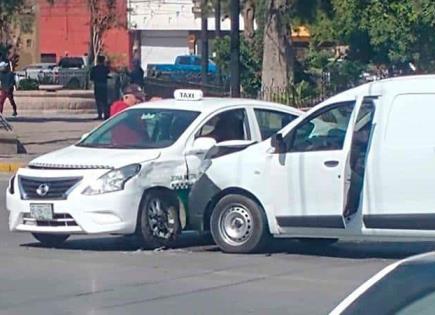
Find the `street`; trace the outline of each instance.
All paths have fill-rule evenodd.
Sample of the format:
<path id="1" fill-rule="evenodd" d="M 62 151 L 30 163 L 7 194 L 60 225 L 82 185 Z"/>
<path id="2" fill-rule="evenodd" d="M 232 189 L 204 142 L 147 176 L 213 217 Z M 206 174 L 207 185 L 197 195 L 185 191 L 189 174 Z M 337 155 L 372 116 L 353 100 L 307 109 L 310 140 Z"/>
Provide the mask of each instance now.
<path id="1" fill-rule="evenodd" d="M 4 196 L 2 192 L 0 202 L 0 314 L 189 314 L 325 314 L 360 284 L 385 266 L 392 262 L 410 255 L 435 249 L 435 243 L 339 243 L 328 248 L 308 247 L 296 241 L 277 241 L 270 245 L 270 253 L 258 255 L 230 255 L 221 253 L 214 245 L 205 243 L 195 235 L 187 234 L 176 249 L 153 251 L 143 251 L 127 237 L 109 236 L 90 237 L 86 236 L 72 237 L 59 249 L 44 248 L 28 234 L 9 233 Z M 0 175 L 0 191 L 6 191 L 8 175 Z"/>

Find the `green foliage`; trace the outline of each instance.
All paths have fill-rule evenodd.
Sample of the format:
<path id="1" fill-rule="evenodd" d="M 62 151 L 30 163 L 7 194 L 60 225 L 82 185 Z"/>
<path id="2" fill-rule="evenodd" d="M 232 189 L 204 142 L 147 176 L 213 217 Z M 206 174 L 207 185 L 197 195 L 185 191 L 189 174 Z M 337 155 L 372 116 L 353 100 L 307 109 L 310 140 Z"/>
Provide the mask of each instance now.
<path id="1" fill-rule="evenodd" d="M 245 94 L 252 96 L 256 96 L 261 86 L 261 61 L 255 52 L 255 49 L 242 38 L 241 39 L 240 45 L 241 81 L 241 85 Z M 218 66 L 221 70 L 224 77 L 229 77 L 231 72 L 230 65 L 231 56 L 230 49 L 230 38 L 226 36 L 221 39 L 217 39 L 214 46 L 214 53 L 216 54 L 215 61 Z"/>
<path id="2" fill-rule="evenodd" d="M 38 90 L 39 88 L 39 84 L 37 80 L 31 79 L 23 79 L 19 81 L 19 90 Z"/>

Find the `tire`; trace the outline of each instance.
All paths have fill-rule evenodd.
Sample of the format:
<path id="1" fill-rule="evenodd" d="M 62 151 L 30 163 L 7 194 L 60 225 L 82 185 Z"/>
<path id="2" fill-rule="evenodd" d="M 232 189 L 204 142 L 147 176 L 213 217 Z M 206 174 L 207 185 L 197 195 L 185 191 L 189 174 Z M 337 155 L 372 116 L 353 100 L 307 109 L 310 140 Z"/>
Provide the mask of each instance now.
<path id="1" fill-rule="evenodd" d="M 259 252 L 263 249 L 270 237 L 266 216 L 262 207 L 256 202 L 249 198 L 242 195 L 232 194 L 224 197 L 218 202 L 212 213 L 210 221 L 210 227 L 213 238 L 216 243 L 223 252 L 232 253 L 252 253 Z"/>
<path id="2" fill-rule="evenodd" d="M 66 86 L 67 89 L 71 89 L 73 90 L 80 89 L 81 85 L 79 79 L 77 78 L 73 78 L 69 80 Z"/>
<path id="3" fill-rule="evenodd" d="M 32 234 L 36 240 L 37 240 L 44 245 L 50 247 L 57 247 L 63 244 L 65 241 L 71 235 L 63 234 L 52 234 L 36 233 L 32 233 Z"/>
<path id="4" fill-rule="evenodd" d="M 169 247 L 173 246 L 181 231 L 181 226 L 179 216 L 179 208 L 178 199 L 170 193 L 162 191 L 154 191 L 146 194 L 140 206 L 138 218 L 138 225 L 136 233 L 140 241 L 146 248 L 153 249 L 161 247 Z"/>
<path id="5" fill-rule="evenodd" d="M 316 247 L 326 247 L 335 244 L 340 239 L 334 238 L 303 238 L 298 240 L 305 245 Z"/>

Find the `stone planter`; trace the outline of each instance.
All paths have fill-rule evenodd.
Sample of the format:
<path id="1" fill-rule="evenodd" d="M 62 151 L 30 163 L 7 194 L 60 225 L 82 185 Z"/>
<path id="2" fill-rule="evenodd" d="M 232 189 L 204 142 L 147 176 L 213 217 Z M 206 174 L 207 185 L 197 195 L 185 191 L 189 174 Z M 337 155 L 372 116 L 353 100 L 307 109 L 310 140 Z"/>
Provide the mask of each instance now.
<path id="1" fill-rule="evenodd" d="M 85 90 L 58 90 L 56 91 L 19 91 L 15 92 L 15 98 L 17 105 L 19 114 L 34 113 L 95 113 L 95 104 L 93 91 Z M 12 111 L 8 101 L 6 101 L 4 112 L 8 116 Z"/>

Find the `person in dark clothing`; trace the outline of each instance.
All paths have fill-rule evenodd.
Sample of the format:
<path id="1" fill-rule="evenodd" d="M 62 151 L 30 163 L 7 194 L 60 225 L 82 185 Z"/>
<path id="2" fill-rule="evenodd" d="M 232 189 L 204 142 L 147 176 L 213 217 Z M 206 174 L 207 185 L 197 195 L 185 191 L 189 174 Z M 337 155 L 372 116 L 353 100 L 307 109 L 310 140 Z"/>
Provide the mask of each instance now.
<path id="1" fill-rule="evenodd" d="M 133 61 L 133 68 L 131 72 L 130 73 L 130 82 L 131 84 L 135 84 L 143 88 L 144 84 L 144 72 L 142 68 L 141 67 L 140 60 L 136 59 L 134 60 Z"/>
<path id="2" fill-rule="evenodd" d="M 108 119 L 110 115 L 110 109 L 108 105 L 108 81 L 110 70 L 105 64 L 105 56 L 98 56 L 97 61 L 97 65 L 92 68 L 90 74 L 90 78 L 94 83 L 94 92 L 97 109 L 98 115 L 97 120 Z"/>
<path id="3" fill-rule="evenodd" d="M 6 99 L 9 99 L 10 104 L 13 108 L 13 116 L 17 116 L 17 107 L 14 98 L 14 89 L 16 85 L 15 75 L 10 69 L 10 65 L 5 62 L 0 62 L 0 113 L 3 113 L 3 109 Z"/>

